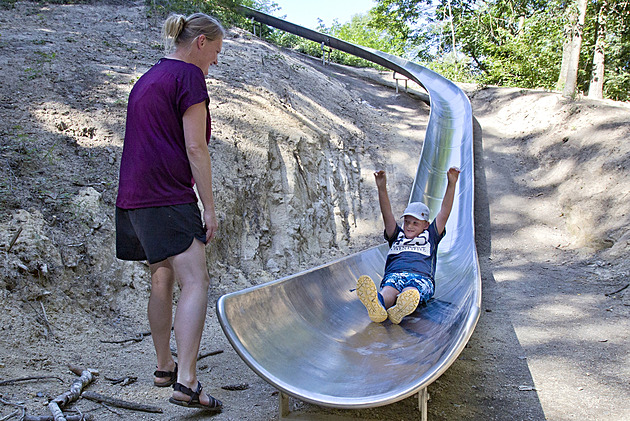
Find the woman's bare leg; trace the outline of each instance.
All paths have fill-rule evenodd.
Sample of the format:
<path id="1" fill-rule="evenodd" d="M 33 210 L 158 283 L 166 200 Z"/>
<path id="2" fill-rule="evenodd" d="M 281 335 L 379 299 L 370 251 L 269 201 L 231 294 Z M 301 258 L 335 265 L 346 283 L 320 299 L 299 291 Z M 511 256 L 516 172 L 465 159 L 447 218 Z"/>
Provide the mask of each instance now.
<path id="1" fill-rule="evenodd" d="M 175 315 L 175 322 L 174 327 L 178 353 L 178 383 L 196 391 L 197 384 L 196 364 L 207 311 L 208 298 L 209 276 L 207 271 L 204 244 L 195 239 L 189 248 L 182 253 L 168 259 L 174 269 L 180 284 L 181 292 Z M 208 404 L 208 397 L 203 391 L 199 399 L 202 404 Z M 174 395 L 176 399 L 186 399 L 185 395 L 175 390 Z"/>
<path id="2" fill-rule="evenodd" d="M 173 371 L 175 367 L 175 363 L 170 348 L 170 343 L 172 320 L 172 303 L 173 297 L 174 275 L 173 270 L 168 261 L 163 261 L 150 265 L 152 286 L 148 306 L 148 317 L 153 341 L 156 352 L 157 362 L 157 369 L 161 371 Z M 157 378 L 154 380 L 158 382 L 165 380 Z"/>

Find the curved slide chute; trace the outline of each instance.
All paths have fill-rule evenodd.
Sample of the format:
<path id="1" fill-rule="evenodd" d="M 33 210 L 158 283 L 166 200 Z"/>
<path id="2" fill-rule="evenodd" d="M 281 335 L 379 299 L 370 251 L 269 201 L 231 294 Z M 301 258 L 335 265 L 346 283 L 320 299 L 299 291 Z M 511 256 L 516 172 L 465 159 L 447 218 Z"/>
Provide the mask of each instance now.
<path id="1" fill-rule="evenodd" d="M 378 284 L 382 278 L 388 246 L 384 244 L 307 271 L 220 297 L 217 303 L 217 313 L 223 330 L 234 349 L 252 370 L 283 393 L 317 405 L 353 409 L 387 405 L 418 393 L 426 394 L 426 387 L 439 377 L 456 359 L 470 338 L 480 315 L 481 279 L 474 237 L 474 179 L 472 110 L 468 98 L 456 85 L 438 74 L 415 63 L 372 49 L 360 47 L 251 9 L 245 9 L 245 13 L 260 22 L 368 60 L 406 76 L 427 89 L 430 99 L 430 116 L 416 175 L 409 201 L 421 200 L 429 206 L 433 219 L 439 210 L 446 187 L 446 172 L 450 166 L 459 166 L 461 171 L 452 212 L 446 227 L 447 234 L 439 246 L 435 297 L 398 325 L 371 323 L 354 290 L 358 276 L 369 275 Z"/>

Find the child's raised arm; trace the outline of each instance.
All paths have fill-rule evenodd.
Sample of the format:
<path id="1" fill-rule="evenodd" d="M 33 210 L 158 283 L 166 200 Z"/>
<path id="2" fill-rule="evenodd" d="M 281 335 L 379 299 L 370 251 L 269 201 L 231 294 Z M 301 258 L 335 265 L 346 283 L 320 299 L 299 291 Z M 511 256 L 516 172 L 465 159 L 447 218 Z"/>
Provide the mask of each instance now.
<path id="1" fill-rule="evenodd" d="M 390 201 L 388 195 L 386 183 L 386 174 L 384 170 L 381 170 L 374 173 L 376 183 L 378 191 L 379 203 L 387 236 L 389 239 L 394 234 L 396 227 L 396 220 L 391 209 Z"/>
<path id="2" fill-rule="evenodd" d="M 451 211 L 454 199 L 455 188 L 459 177 L 460 171 L 457 167 L 451 167 L 447 173 L 448 182 L 447 187 L 441 206 L 441 208 L 435 220 L 438 234 L 442 234 Z"/>

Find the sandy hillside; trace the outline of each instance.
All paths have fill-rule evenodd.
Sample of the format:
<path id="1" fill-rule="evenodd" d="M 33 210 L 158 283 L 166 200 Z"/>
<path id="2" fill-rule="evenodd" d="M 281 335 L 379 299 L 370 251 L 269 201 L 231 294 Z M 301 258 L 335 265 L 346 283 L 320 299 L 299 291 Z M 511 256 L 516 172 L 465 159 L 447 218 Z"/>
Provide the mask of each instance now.
<path id="1" fill-rule="evenodd" d="M 59 5 L 19 2 L 13 8 L 0 8 L 0 265 L 0 330 L 0 381 L 32 376 L 56 377 L 0 386 L 0 419 L 17 410 L 7 403 L 23 402 L 30 415 L 47 414 L 46 402 L 67 390 L 74 377 L 67 364 L 96 369 L 101 373 L 88 390 L 130 401 L 159 406 L 163 414 L 148 414 L 110 407 L 82 399 L 72 408 L 100 419 L 202 419 L 204 415 L 166 403 L 170 392 L 152 387 L 153 353 L 145 312 L 149 285 L 146 265 L 115 260 L 113 213 L 127 96 L 136 79 L 162 56 L 158 35 L 161 22 L 147 18 L 141 1 L 129 4 Z M 590 419 L 609 420 L 630 419 L 629 305 L 628 280 L 629 219 L 630 107 L 607 101 L 567 100 L 554 93 L 466 86 L 476 119 L 476 234 L 484 286 L 483 313 L 472 339 L 456 363 L 430 387 L 429 419 L 540 420 Z M 208 248 L 212 304 L 221 295 L 318 265 L 380 243 L 381 224 L 372 171 L 387 169 L 393 207 L 404 208 L 414 176 L 429 109 L 416 95 L 394 92 L 390 73 L 323 66 L 319 61 L 269 45 L 243 30 L 230 30 L 219 63 L 207 77 L 213 123 L 211 147 L 216 205 L 221 220 L 219 236 Z M 277 392 L 245 366 L 224 337 L 211 304 L 201 351 L 219 353 L 199 360 L 200 377 L 206 389 L 226 403 L 217 420 L 276 420 Z M 415 398 L 385 407 L 358 411 L 334 411 L 293 401 L 295 411 L 378 420 L 417 420 Z M 138 378 L 124 385 L 113 379 Z M 226 390 L 246 383 L 246 390 Z"/>

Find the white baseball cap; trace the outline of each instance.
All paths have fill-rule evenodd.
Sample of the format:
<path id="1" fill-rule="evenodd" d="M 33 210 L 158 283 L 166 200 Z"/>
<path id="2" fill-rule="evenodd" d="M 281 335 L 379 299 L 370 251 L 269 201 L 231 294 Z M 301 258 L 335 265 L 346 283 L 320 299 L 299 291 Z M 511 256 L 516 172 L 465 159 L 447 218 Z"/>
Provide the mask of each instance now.
<path id="1" fill-rule="evenodd" d="M 403 217 L 409 215 L 414 217 L 420 220 L 429 221 L 429 214 L 430 212 L 428 207 L 424 203 L 420 202 L 413 202 L 408 205 L 403 214 Z"/>

